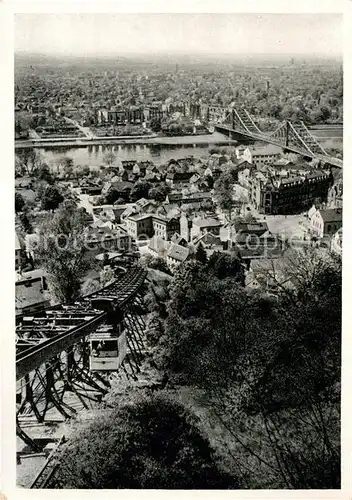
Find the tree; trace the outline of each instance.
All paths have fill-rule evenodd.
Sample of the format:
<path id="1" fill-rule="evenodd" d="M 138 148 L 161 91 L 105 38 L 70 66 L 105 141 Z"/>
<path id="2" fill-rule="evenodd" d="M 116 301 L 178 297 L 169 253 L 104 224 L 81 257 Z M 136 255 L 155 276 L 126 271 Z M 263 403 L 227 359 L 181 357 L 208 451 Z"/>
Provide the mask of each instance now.
<path id="1" fill-rule="evenodd" d="M 238 481 L 220 469 L 215 460 L 214 453 L 207 438 L 198 428 L 195 417 L 181 403 L 162 392 L 158 394 L 144 397 L 140 394 L 130 397 L 128 402 L 100 416 L 74 433 L 61 457 L 60 464 L 49 485 L 52 488 L 116 489 L 120 488 L 137 489 L 226 489 L 239 487 Z"/>
<path id="2" fill-rule="evenodd" d="M 202 264 L 206 264 L 208 259 L 207 260 L 207 255 L 205 250 L 202 244 L 200 243 L 197 247 L 195 255 L 195 259 Z"/>
<path id="3" fill-rule="evenodd" d="M 48 187 L 44 188 L 43 192 L 40 197 L 41 205 L 41 209 L 44 210 L 53 210 L 57 209 L 60 204 L 61 203 L 62 203 L 64 199 L 62 195 L 58 189 L 54 186 L 46 186 Z"/>
<path id="4" fill-rule="evenodd" d="M 130 197 L 132 201 L 136 201 L 141 198 L 149 198 L 149 192 L 152 187 L 152 184 L 146 181 L 137 181 L 131 190 Z"/>
<path id="5" fill-rule="evenodd" d="M 70 168 L 74 166 L 74 162 L 72 158 L 67 156 L 63 156 L 61 160 L 64 168 Z"/>
<path id="6" fill-rule="evenodd" d="M 15 193 L 15 212 L 17 213 L 22 211 L 24 207 L 25 203 L 25 201 L 20 193 Z"/>
<path id="7" fill-rule="evenodd" d="M 163 183 L 162 183 L 155 187 L 152 187 L 149 191 L 149 198 L 159 202 L 165 201 L 166 197 L 170 193 L 171 189 L 167 184 Z"/>
<path id="8" fill-rule="evenodd" d="M 150 268 L 159 270 L 165 273 L 170 275 L 172 274 L 165 260 L 159 257 L 153 257 L 150 261 L 148 265 Z"/>
<path id="9" fill-rule="evenodd" d="M 240 468 L 250 469 L 249 478 L 251 485 L 264 484 L 270 487 L 293 488 L 339 488 L 340 463 L 339 454 L 339 404 L 341 325 L 341 262 L 322 253 L 309 251 L 287 258 L 285 267 L 280 269 L 281 277 L 271 273 L 271 281 L 277 281 L 277 291 L 274 298 L 262 292 L 251 293 L 230 278 L 232 266 L 218 255 L 206 267 L 194 261 L 179 267 L 171 286 L 164 333 L 160 338 L 154 359 L 174 381 L 201 387 L 206 391 L 208 404 L 219 423 L 229 435 L 229 445 L 235 443 L 241 450 Z"/>
<path id="10" fill-rule="evenodd" d="M 159 119 L 153 118 L 150 123 L 150 127 L 153 131 L 158 132 L 161 130 L 161 120 Z"/>
<path id="11" fill-rule="evenodd" d="M 126 201 L 125 199 L 121 198 L 120 197 L 120 191 L 119 191 L 113 187 L 110 187 L 110 188 L 107 193 L 104 200 L 103 199 L 103 204 L 113 204 L 117 201 L 119 201 L 119 203 L 125 203 Z"/>
<path id="12" fill-rule="evenodd" d="M 39 233 L 38 247 L 35 253 L 41 264 L 46 271 L 48 276 L 49 286 L 56 299 L 64 303 L 69 303 L 75 300 L 80 296 L 81 283 L 87 272 L 92 268 L 93 260 L 89 255 L 84 232 L 86 225 L 85 219 L 83 213 L 74 209 L 60 208 L 55 214 L 45 219 L 38 229 Z"/>
<path id="13" fill-rule="evenodd" d="M 208 186 L 208 187 L 210 190 L 213 189 L 214 185 L 214 179 L 211 175 L 207 175 L 204 179 Z"/>
<path id="14" fill-rule="evenodd" d="M 107 265 L 106 265 L 100 273 L 100 281 L 103 287 L 111 283 L 115 280 L 115 275 L 114 271 L 111 266 Z"/>
<path id="15" fill-rule="evenodd" d="M 222 210 L 229 212 L 229 218 L 233 204 L 233 187 L 235 180 L 235 173 L 231 171 L 232 172 L 226 172 L 222 173 L 214 185 L 214 189 L 217 195 L 218 203 Z"/>
<path id="16" fill-rule="evenodd" d="M 35 170 L 33 173 L 37 178 L 40 181 L 44 181 L 49 184 L 52 185 L 54 182 L 54 178 L 51 172 L 50 171 L 49 166 L 45 163 L 41 163 Z"/>
<path id="17" fill-rule="evenodd" d="M 22 160 L 16 155 L 15 158 L 15 176 L 16 178 L 24 176 L 26 172 L 26 169 L 24 164 Z"/>
<path id="18" fill-rule="evenodd" d="M 110 167 L 116 160 L 116 156 L 112 151 L 108 151 L 104 156 L 103 159 L 104 163 L 105 163 Z"/>
<path id="19" fill-rule="evenodd" d="M 81 291 L 82 292 L 82 296 L 85 296 L 90 294 L 98 290 L 103 287 L 102 286 L 101 283 L 97 280 L 90 278 L 89 278 L 83 283 Z"/>
<path id="20" fill-rule="evenodd" d="M 23 231 L 27 234 L 29 234 L 33 233 L 33 228 L 31 223 L 26 213 L 24 212 L 23 211 L 20 215 L 20 220 Z"/>

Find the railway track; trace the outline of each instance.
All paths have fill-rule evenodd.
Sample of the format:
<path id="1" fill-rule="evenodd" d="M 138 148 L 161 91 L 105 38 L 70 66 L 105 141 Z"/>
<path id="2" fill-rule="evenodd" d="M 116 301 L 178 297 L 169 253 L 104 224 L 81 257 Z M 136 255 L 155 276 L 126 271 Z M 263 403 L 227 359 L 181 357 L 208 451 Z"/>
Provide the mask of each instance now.
<path id="1" fill-rule="evenodd" d="M 66 437 L 62 436 L 57 445 L 52 451 L 46 460 L 44 464 L 37 474 L 30 486 L 30 489 L 41 489 L 45 488 L 48 482 L 51 478 L 56 470 L 59 464 L 58 463 L 57 456 L 60 446 L 65 442 L 65 438 Z"/>

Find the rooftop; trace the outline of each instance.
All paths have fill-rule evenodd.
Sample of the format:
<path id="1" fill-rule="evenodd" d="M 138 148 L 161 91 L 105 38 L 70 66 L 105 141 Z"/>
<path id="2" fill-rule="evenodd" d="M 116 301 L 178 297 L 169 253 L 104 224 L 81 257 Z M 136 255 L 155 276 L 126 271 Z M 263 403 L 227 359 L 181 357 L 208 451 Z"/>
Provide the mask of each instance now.
<path id="1" fill-rule="evenodd" d="M 16 281 L 15 298 L 16 310 L 21 310 L 30 306 L 32 306 L 47 302 L 42 289 L 42 281 L 40 277 L 33 278 Z"/>
<path id="2" fill-rule="evenodd" d="M 222 242 L 220 237 L 215 235 L 211 232 L 206 233 L 199 236 L 193 240 L 193 244 L 196 245 L 201 242 L 202 243 L 206 245 L 217 245 L 221 246 Z"/>
<path id="3" fill-rule="evenodd" d="M 329 209 L 323 210 L 318 210 L 324 222 L 341 222 L 342 220 L 342 209 L 338 208 L 333 208 Z"/>
<path id="4" fill-rule="evenodd" d="M 170 179 L 175 181 L 182 180 L 188 180 L 193 176 L 193 172 L 177 172 L 173 173 L 168 173 L 166 177 L 168 179 Z"/>
<path id="5" fill-rule="evenodd" d="M 198 219 L 193 221 L 193 225 L 194 224 L 200 227 L 217 227 L 222 226 L 222 223 L 219 221 L 213 218 L 201 218 L 203 219 Z"/>
<path id="6" fill-rule="evenodd" d="M 168 257 L 172 258 L 180 262 L 184 262 L 187 258 L 189 254 L 189 248 L 176 244 L 172 244 L 168 252 Z"/>
<path id="7" fill-rule="evenodd" d="M 280 147 L 269 144 L 268 145 L 260 148 L 250 148 L 252 155 L 252 156 L 271 155 L 281 155 L 281 149 Z"/>
<path id="8" fill-rule="evenodd" d="M 18 237 L 17 232 L 15 232 L 15 250 L 18 251 L 16 250 L 21 250 L 21 246 L 20 241 Z"/>
<path id="9" fill-rule="evenodd" d="M 258 232 L 263 233 L 267 231 L 268 230 L 268 226 L 266 222 L 236 222 L 234 226 L 236 231 L 237 232 L 241 231 L 246 232 L 253 232 L 257 233 Z"/>
<path id="10" fill-rule="evenodd" d="M 130 215 L 126 218 L 128 219 L 137 222 L 142 220 L 145 219 L 151 218 L 153 216 L 150 214 L 133 214 L 135 215 Z"/>

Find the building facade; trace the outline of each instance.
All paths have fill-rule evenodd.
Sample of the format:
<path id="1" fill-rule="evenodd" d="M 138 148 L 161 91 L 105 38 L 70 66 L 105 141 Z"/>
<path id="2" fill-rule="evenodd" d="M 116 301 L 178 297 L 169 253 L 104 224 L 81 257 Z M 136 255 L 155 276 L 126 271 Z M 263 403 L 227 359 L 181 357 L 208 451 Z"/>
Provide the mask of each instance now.
<path id="1" fill-rule="evenodd" d="M 263 174 L 255 176 L 251 179 L 250 194 L 250 198 L 253 205 L 260 213 L 273 215 L 286 214 L 295 214 L 309 209 L 315 201 L 326 202 L 329 188 L 331 184 L 331 174 L 321 171 L 308 174 L 305 177 L 301 176 L 289 177 L 282 179 L 268 178 Z"/>
<path id="2" fill-rule="evenodd" d="M 311 221 L 311 225 L 310 229 L 312 234 L 317 237 L 321 238 L 329 236 L 333 236 L 342 226 L 342 209 L 338 208 L 333 209 L 317 210 L 312 216 Z"/>

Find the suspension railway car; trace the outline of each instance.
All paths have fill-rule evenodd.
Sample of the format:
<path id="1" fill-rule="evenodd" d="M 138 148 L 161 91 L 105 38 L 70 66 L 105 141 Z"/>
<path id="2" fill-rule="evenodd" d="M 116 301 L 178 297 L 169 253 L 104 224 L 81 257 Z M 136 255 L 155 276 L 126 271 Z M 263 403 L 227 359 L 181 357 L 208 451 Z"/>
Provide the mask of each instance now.
<path id="1" fill-rule="evenodd" d="M 113 301 L 107 298 L 97 298 L 92 300 L 92 306 L 105 311 L 109 313 L 110 324 L 99 327 L 95 332 L 90 334 L 89 339 L 89 361 L 90 371 L 117 371 L 120 367 L 126 355 L 127 348 L 126 333 L 124 330 L 123 316 L 122 311 L 113 307 Z"/>

